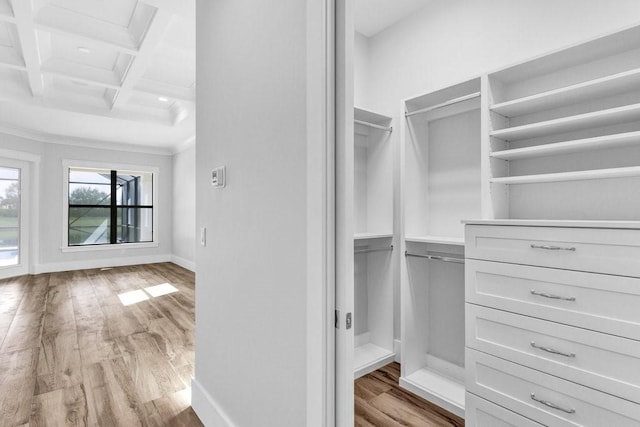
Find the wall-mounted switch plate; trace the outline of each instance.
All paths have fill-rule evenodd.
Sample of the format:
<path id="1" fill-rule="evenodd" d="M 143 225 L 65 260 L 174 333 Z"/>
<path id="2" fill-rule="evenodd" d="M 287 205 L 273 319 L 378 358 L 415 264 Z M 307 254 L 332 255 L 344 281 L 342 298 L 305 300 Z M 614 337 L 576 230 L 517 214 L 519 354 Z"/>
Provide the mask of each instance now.
<path id="1" fill-rule="evenodd" d="M 214 188 L 224 188 L 226 184 L 226 168 L 227 167 L 223 166 L 212 170 L 211 179 L 211 183 Z"/>
<path id="2" fill-rule="evenodd" d="M 202 247 L 206 246 L 206 227 L 201 227 L 200 230 L 200 243 Z"/>

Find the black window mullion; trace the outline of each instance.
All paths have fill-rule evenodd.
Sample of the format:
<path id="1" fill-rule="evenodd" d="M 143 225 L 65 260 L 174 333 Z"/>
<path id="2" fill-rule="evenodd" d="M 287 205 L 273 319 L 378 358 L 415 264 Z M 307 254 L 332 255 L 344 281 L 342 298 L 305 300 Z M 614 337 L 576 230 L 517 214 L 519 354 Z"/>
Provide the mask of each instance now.
<path id="1" fill-rule="evenodd" d="M 111 223 L 110 232 L 110 244 L 117 244 L 117 171 L 111 169 L 111 204 L 110 219 Z"/>

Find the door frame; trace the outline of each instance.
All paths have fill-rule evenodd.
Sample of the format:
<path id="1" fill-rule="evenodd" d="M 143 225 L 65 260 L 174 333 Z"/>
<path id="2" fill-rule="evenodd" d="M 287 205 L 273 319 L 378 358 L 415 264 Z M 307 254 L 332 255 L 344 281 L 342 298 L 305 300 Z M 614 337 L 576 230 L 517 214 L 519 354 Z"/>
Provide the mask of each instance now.
<path id="1" fill-rule="evenodd" d="M 20 231 L 19 264 L 15 266 L 0 267 L 0 278 L 13 277 L 33 273 L 37 264 L 38 244 L 37 238 L 38 214 L 38 198 L 39 168 L 40 156 L 19 151 L 0 149 L 0 166 L 20 169 L 20 189 L 21 193 L 20 204 Z"/>

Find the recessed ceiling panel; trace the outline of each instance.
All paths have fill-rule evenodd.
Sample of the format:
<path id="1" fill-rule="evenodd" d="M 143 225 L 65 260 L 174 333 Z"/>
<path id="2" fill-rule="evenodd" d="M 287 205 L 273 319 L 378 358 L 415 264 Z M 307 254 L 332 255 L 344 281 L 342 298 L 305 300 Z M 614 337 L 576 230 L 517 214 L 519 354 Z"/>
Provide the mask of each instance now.
<path id="1" fill-rule="evenodd" d="M 74 98 L 79 97 L 88 97 L 103 100 L 104 98 L 105 88 L 95 85 L 89 84 L 79 81 L 71 80 L 57 77 L 53 77 L 51 83 L 52 89 L 60 93 L 64 93 Z"/>
<path id="2" fill-rule="evenodd" d="M 52 0 L 50 4 L 67 9 L 113 24 L 123 27 L 128 27 L 134 10 L 138 0 Z"/>
<path id="3" fill-rule="evenodd" d="M 13 24 L 5 22 L 0 22 L 0 46 L 10 47 L 14 47 L 14 38 L 13 34 L 15 34 L 15 28 Z"/>
<path id="4" fill-rule="evenodd" d="M 158 47 L 153 58 L 152 57 L 146 72 L 143 77 L 148 79 L 181 87 L 191 87 L 195 82 L 195 51 L 188 51 L 172 48 L 166 45 L 163 45 Z"/>
<path id="5" fill-rule="evenodd" d="M 12 8 L 10 3 L 9 0 L 0 0 L 0 16 L 14 17 L 12 16 L 14 16 Z"/>
<path id="6" fill-rule="evenodd" d="M 55 33 L 51 33 L 51 57 L 109 71 L 113 70 L 120 53 L 113 47 L 103 44 L 91 44 L 79 39 L 73 37 Z"/>

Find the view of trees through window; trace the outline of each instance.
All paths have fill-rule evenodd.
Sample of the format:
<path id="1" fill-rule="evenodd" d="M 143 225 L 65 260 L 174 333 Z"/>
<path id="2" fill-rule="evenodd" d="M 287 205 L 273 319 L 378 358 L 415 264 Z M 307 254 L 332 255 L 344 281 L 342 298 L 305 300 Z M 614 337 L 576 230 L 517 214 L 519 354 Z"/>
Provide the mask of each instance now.
<path id="1" fill-rule="evenodd" d="M 18 264 L 20 233 L 20 169 L 0 167 L 0 266 L 8 266 Z"/>
<path id="2" fill-rule="evenodd" d="M 149 242 L 153 241 L 153 174 L 149 172 L 140 172 L 77 168 L 69 168 L 69 190 L 68 245 L 87 245 Z"/>

